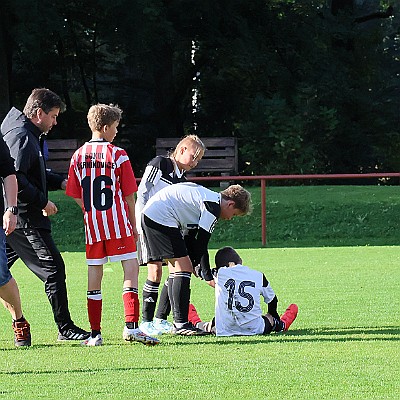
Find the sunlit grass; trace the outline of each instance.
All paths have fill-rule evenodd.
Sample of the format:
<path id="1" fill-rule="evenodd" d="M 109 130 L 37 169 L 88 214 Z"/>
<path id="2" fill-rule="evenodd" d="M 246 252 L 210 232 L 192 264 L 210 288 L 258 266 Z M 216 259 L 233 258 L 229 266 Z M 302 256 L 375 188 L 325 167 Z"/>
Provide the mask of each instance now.
<path id="1" fill-rule="evenodd" d="M 400 236 L 399 224 L 400 216 L 400 199 L 398 186 L 297 186 L 293 187 L 266 187 L 266 230 L 268 247 L 295 247 L 377 245 L 396 245 Z M 255 211 L 249 216 L 235 218 L 231 221 L 219 221 L 212 235 L 210 246 L 215 248 L 223 244 L 234 245 L 241 248 L 260 247 L 262 242 L 261 229 L 261 188 L 256 186 L 248 188 L 252 194 Z M 60 212 L 52 218 L 54 237 L 61 250 L 75 251 L 84 249 L 84 233 L 81 211 L 74 201 L 59 191 L 50 193 Z M 212 190 L 220 191 L 219 187 Z"/>
<path id="2" fill-rule="evenodd" d="M 282 313 L 290 302 L 299 304 L 299 316 L 286 335 L 223 338 L 209 337 L 192 338 L 161 336 L 162 343 L 155 347 L 124 343 L 121 336 L 123 324 L 121 292 L 122 274 L 120 264 L 107 264 L 104 276 L 103 294 L 104 300 L 103 323 L 104 347 L 85 348 L 76 343 L 57 343 L 55 325 L 41 282 L 19 262 L 12 269 L 20 287 L 25 313 L 32 326 L 33 346 L 28 349 L 14 349 L 9 314 L 0 308 L 0 377 L 1 381 L 0 398 L 9 399 L 106 399 L 110 398 L 121 399 L 271 399 L 280 398 L 303 399 L 396 399 L 400 390 L 399 378 L 400 362 L 398 355 L 400 336 L 400 247 L 339 247 L 335 248 L 306 248 L 240 249 L 244 263 L 265 272 L 279 298 L 279 309 Z M 83 253 L 63 253 L 66 263 L 71 314 L 78 325 L 88 328 L 86 309 L 86 268 Z M 192 299 L 203 319 L 214 316 L 213 290 L 201 281 L 192 278 Z M 140 274 L 140 286 L 144 282 L 146 271 L 143 267 Z"/>

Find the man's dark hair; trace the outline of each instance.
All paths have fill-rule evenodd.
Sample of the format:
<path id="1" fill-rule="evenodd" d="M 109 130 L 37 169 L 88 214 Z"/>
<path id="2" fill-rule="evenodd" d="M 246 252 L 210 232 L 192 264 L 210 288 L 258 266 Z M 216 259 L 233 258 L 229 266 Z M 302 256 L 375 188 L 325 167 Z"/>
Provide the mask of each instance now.
<path id="1" fill-rule="evenodd" d="M 65 111 L 65 105 L 59 96 L 55 93 L 48 89 L 44 88 L 35 88 L 32 92 L 28 98 L 25 106 L 23 112 L 28 118 L 33 118 L 40 107 L 47 115 L 53 108 L 58 108 L 61 112 Z"/>

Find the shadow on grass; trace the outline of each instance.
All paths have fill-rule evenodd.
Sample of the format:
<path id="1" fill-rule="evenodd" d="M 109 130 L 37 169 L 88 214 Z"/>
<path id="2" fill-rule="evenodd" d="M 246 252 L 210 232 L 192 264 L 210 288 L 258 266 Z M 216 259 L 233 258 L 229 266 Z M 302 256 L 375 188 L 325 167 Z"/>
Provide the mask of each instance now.
<path id="1" fill-rule="evenodd" d="M 400 341 L 400 326 L 396 327 L 388 326 L 382 326 L 378 327 L 359 327 L 337 328 L 295 329 L 289 331 L 283 334 L 279 333 L 278 334 L 246 336 L 241 336 L 221 337 L 209 336 L 200 338 L 195 336 L 190 337 L 180 336 L 164 336 L 159 346 L 155 346 L 154 349 L 163 348 L 166 346 L 175 346 L 212 345 L 229 345 L 233 344 L 248 345 L 254 345 L 265 344 L 273 342 L 335 342 L 358 341 L 362 342 L 375 341 Z M 18 349 L 14 347 L 10 348 L 0 348 L 0 350 L 9 351 L 31 351 L 39 348 L 62 347 L 66 345 L 52 344 L 41 344 L 39 345 L 34 345 L 28 348 Z M 0 371 L 0 375 L 16 374 L 18 373 Z M 52 371 L 37 372 L 33 371 L 31 373 L 52 373 Z M 71 348 L 80 344 L 71 343 Z M 155 369 L 153 368 L 133 368 L 134 369 Z M 71 370 L 66 372 L 79 372 Z M 110 343 L 111 347 L 115 344 Z M 132 368 L 126 368 L 127 371 Z M 160 366 L 158 369 L 163 370 Z"/>
<path id="2" fill-rule="evenodd" d="M 188 340 L 183 340 L 164 343 L 168 345 L 184 346 L 189 345 L 209 344 L 228 345 L 234 344 L 247 345 L 254 345 L 265 344 L 273 342 L 319 342 L 328 341 L 335 342 L 358 341 L 362 342 L 382 340 L 383 341 L 400 341 L 400 327 L 380 326 L 382 327 L 360 327 L 338 328 L 327 328 L 309 329 L 291 330 L 287 333 L 266 335 L 219 337 L 208 337 L 208 340 L 200 340 L 193 341 L 194 337 L 182 338 Z"/>
<path id="3" fill-rule="evenodd" d="M 334 335 L 394 335 L 400 335 L 400 327 L 386 326 L 381 326 L 377 327 L 358 327 L 336 328 L 318 328 L 314 329 L 292 330 L 290 332 L 291 334 L 302 335 L 323 335 L 327 336 Z M 400 336 L 396 339 L 400 340 Z"/>
<path id="4" fill-rule="evenodd" d="M 35 370 L 13 371 L 0 371 L 0 375 L 10 376 L 31 374 L 34 375 L 51 375 L 55 374 L 59 375 L 60 373 L 65 374 L 73 374 L 77 373 L 80 374 L 85 373 L 92 374 L 98 372 L 111 372 L 124 371 L 141 370 L 145 371 L 147 370 L 151 371 L 158 370 L 174 370 L 176 367 L 138 367 L 116 368 L 103 368 L 77 369 L 67 370 L 69 369 L 61 370 Z"/>

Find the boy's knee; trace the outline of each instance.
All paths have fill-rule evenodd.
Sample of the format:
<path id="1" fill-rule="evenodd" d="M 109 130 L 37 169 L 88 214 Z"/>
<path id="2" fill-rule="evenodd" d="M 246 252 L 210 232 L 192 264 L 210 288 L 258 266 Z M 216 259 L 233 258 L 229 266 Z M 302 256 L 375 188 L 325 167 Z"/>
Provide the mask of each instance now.
<path id="1" fill-rule="evenodd" d="M 160 262 L 160 265 L 156 264 L 148 264 L 148 277 L 147 277 L 149 281 L 160 283 L 162 276 L 162 265 Z"/>

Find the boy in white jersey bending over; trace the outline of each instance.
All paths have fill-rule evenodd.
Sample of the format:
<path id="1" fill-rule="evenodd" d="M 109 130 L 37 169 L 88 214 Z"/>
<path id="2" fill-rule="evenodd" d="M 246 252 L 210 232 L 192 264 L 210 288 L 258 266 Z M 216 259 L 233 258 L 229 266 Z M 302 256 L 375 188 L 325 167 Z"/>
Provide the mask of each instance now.
<path id="1" fill-rule="evenodd" d="M 123 331 L 123 339 L 127 341 L 136 341 L 148 345 L 158 344 L 159 340 L 146 335 L 138 329 L 139 312 L 138 285 L 138 275 L 139 269 L 136 252 L 137 231 L 136 230 L 134 194 L 137 190 L 136 180 L 127 153 L 123 149 L 111 144 L 116 135 L 122 111 L 119 107 L 112 105 L 98 104 L 89 108 L 88 121 L 92 134 L 92 139 L 76 151 L 72 157 L 70 167 L 66 193 L 75 199 L 82 209 L 84 217 L 86 240 L 86 256 L 88 267 L 88 284 L 87 299 L 88 313 L 91 330 L 91 336 L 81 344 L 91 346 L 102 345 L 103 341 L 101 333 L 102 300 L 101 285 L 103 274 L 103 264 L 108 261 L 121 261 L 124 272 L 123 293 L 125 324 Z"/>
<path id="2" fill-rule="evenodd" d="M 242 260 L 236 251 L 231 247 L 225 247 L 218 250 L 215 256 L 215 266 L 214 272 L 215 280 L 215 319 L 210 323 L 196 323 L 199 328 L 214 332 L 218 336 L 249 335 L 256 335 L 287 331 L 297 316 L 298 308 L 296 304 L 291 304 L 280 318 L 277 311 L 278 300 L 270 284 L 263 273 L 242 265 Z M 264 301 L 268 306 L 268 313 L 263 315 L 260 303 L 260 296 L 264 297 Z"/>
<path id="3" fill-rule="evenodd" d="M 215 226 L 219 219 L 229 220 L 236 216 L 243 216 L 249 213 L 251 206 L 251 196 L 249 192 L 239 185 L 232 185 L 220 193 L 215 192 L 194 183 L 177 183 L 164 188 L 151 197 L 144 208 L 142 214 L 142 225 L 144 237 L 149 253 L 149 264 L 154 264 L 154 268 L 160 268 L 163 260 L 169 260 L 175 269 L 174 277 L 170 296 L 173 309 L 174 327 L 171 333 L 183 335 L 199 335 L 205 333 L 189 323 L 189 311 L 190 283 L 193 267 L 201 263 L 203 278 L 213 286 L 214 284 L 208 261 L 208 243 Z M 189 241 L 185 241 L 184 232 L 188 232 Z"/>

